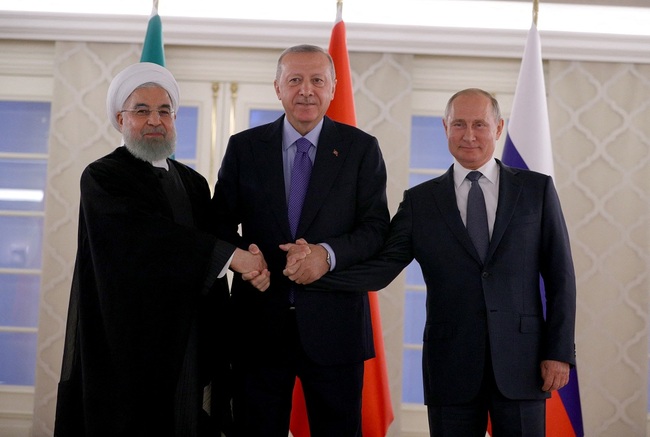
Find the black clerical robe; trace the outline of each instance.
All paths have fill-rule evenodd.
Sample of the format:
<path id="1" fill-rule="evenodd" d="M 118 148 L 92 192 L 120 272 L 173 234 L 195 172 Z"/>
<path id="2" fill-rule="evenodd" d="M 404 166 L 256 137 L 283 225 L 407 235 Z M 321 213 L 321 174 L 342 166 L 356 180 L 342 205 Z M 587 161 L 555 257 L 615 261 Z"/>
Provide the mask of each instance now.
<path id="1" fill-rule="evenodd" d="M 164 183 L 151 165 L 132 156 L 125 147 L 119 147 L 112 153 L 90 164 L 82 174 L 77 254 L 70 300 L 62 374 L 58 392 L 55 437 L 142 436 L 198 436 L 203 384 L 208 383 L 208 375 L 219 377 L 217 368 L 225 369 L 225 333 L 219 331 L 226 327 L 227 284 L 216 277 L 234 251 L 234 246 L 218 240 L 208 232 L 210 191 L 205 179 L 192 169 L 173 160 L 168 160 L 172 182 Z M 182 189 L 170 196 L 169 186 Z M 209 345 L 199 348 L 199 339 Z"/>

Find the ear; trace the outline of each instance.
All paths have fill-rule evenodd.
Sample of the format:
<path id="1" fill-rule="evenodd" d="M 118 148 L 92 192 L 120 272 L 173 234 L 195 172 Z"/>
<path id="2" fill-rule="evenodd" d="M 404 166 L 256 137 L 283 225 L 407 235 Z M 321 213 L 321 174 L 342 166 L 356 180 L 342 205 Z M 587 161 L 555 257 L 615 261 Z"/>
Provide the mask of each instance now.
<path id="1" fill-rule="evenodd" d="M 499 139 L 502 133 L 504 125 L 504 120 L 502 117 L 497 125 L 496 136 L 497 141 Z"/>
<path id="2" fill-rule="evenodd" d="M 116 115 L 118 126 L 119 124 L 120 130 L 121 132 L 124 124 L 124 122 L 123 113 L 119 112 Z"/>
<path id="3" fill-rule="evenodd" d="M 278 100 L 281 100 L 280 91 L 279 85 L 277 80 L 274 80 L 274 87 Z"/>

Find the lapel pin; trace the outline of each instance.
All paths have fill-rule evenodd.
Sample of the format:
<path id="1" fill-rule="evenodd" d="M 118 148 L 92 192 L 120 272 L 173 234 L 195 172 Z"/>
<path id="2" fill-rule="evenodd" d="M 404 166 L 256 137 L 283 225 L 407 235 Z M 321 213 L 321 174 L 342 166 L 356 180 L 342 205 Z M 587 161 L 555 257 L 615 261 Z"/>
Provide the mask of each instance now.
<path id="1" fill-rule="evenodd" d="M 335 148 L 333 151 L 333 153 L 337 158 L 339 154 L 339 153 Z"/>

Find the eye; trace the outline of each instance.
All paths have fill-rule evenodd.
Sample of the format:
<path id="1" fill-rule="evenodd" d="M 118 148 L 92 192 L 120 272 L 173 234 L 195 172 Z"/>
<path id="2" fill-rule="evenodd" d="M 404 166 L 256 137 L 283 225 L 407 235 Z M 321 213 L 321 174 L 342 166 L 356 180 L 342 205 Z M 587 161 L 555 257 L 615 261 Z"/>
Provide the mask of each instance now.
<path id="1" fill-rule="evenodd" d="M 137 109 L 135 112 L 136 115 L 140 117 L 149 117 L 152 111 L 148 109 Z"/>
<path id="2" fill-rule="evenodd" d="M 161 118 L 167 118 L 171 117 L 172 111 L 168 109 L 162 109 L 158 110 L 158 113 Z"/>

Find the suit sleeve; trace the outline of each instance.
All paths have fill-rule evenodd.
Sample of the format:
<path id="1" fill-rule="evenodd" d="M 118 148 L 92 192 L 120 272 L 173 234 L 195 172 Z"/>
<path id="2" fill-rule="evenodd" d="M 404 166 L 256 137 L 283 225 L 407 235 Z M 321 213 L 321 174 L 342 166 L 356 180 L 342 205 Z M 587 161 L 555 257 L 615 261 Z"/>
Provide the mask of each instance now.
<path id="1" fill-rule="evenodd" d="M 389 235 L 383 247 L 377 255 L 362 263 L 354 265 L 344 270 L 337 270 L 324 276 L 318 281 L 307 287 L 308 290 L 322 290 L 334 289 L 344 291 L 379 290 L 388 286 L 403 269 L 413 260 L 412 233 L 413 220 L 411 200 L 407 191 L 390 225 Z"/>
<path id="2" fill-rule="evenodd" d="M 575 344 L 576 282 L 568 232 L 562 212 L 559 199 L 550 176 L 545 187 L 544 200 L 542 239 L 542 251 L 540 271 L 544 281 L 546 300 L 546 341 L 543 359 L 548 359 L 562 361 L 575 365 Z"/>
<path id="3" fill-rule="evenodd" d="M 242 238 L 238 231 L 240 223 L 241 212 L 238 205 L 238 197 L 240 190 L 236 183 L 239 181 L 238 160 L 236 154 L 237 147 L 234 135 L 230 139 L 218 173 L 218 180 L 215 186 L 215 190 L 211 204 L 211 213 L 213 217 L 213 231 L 220 238 L 236 246 L 243 247 Z"/>

